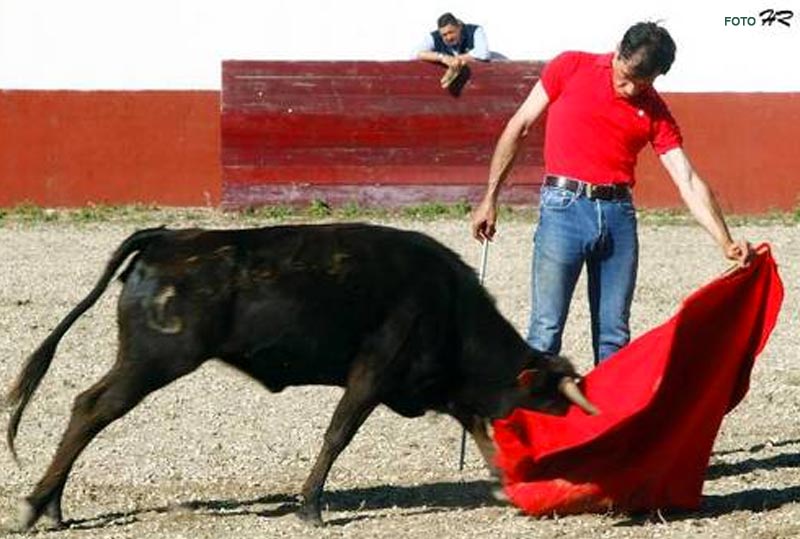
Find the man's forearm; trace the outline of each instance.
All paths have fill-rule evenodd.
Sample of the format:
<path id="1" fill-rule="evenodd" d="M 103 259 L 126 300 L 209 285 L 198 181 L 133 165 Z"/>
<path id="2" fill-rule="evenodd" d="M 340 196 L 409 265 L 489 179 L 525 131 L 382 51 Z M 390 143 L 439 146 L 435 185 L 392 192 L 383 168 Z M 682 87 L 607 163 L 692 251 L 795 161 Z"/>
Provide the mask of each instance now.
<path id="1" fill-rule="evenodd" d="M 733 241 L 726 224 L 721 210 L 711 189 L 699 176 L 691 165 L 688 158 L 681 148 L 675 148 L 661 155 L 660 159 L 676 185 L 685 204 L 699 224 L 705 228 L 724 250 Z"/>
<path id="2" fill-rule="evenodd" d="M 515 125 L 511 123 L 505 129 L 499 139 L 491 160 L 487 190 L 487 196 L 496 201 L 499 194 L 501 187 L 510 171 L 517 153 L 522 135 L 521 130 Z"/>
<path id="3" fill-rule="evenodd" d="M 421 60 L 432 62 L 441 63 L 445 63 L 445 55 L 436 51 L 429 51 L 419 51 L 417 54 L 417 58 Z"/>
<path id="4" fill-rule="evenodd" d="M 691 181 L 680 189 L 681 196 L 695 219 L 704 227 L 720 246 L 724 248 L 733 241 L 721 210 L 713 192 L 705 182 L 693 173 Z"/>
<path id="5" fill-rule="evenodd" d="M 521 143 L 527 135 L 530 128 L 539 117 L 548 105 L 549 100 L 541 81 L 538 81 L 526 99 L 506 125 L 496 145 L 490 164 L 489 178 L 486 196 L 496 201 L 500 189 L 511 169 Z"/>

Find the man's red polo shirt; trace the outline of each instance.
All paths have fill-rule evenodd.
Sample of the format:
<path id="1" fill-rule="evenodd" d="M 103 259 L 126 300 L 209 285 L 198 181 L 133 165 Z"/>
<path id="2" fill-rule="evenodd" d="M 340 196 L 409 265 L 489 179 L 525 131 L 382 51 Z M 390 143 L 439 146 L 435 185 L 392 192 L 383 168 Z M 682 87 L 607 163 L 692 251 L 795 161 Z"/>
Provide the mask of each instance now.
<path id="1" fill-rule="evenodd" d="M 652 88 L 629 100 L 619 96 L 614 91 L 612 77 L 612 53 L 600 55 L 581 52 L 565 52 L 550 61 L 543 70 L 541 81 L 549 98 L 544 151 L 545 173 L 571 177 L 595 184 L 626 183 L 633 185 L 635 164 L 639 152 L 649 141 L 658 155 L 682 145 L 682 139 L 678 126 L 658 93 Z"/>

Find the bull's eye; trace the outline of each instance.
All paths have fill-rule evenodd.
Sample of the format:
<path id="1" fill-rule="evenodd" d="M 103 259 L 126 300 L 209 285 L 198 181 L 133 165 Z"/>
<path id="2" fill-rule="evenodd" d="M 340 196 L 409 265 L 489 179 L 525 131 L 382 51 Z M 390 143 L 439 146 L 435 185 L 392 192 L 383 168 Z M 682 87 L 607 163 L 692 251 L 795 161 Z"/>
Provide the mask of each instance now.
<path id="1" fill-rule="evenodd" d="M 536 380 L 538 374 L 536 370 L 532 369 L 524 369 L 517 377 L 519 387 L 525 388 L 529 388 L 533 386 Z"/>

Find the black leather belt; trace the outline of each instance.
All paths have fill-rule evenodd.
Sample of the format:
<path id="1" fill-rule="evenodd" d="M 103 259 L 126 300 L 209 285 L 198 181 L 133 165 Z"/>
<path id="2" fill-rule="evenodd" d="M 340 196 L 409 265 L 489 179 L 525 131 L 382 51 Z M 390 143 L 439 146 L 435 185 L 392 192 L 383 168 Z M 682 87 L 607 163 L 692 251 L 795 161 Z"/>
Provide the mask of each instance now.
<path id="1" fill-rule="evenodd" d="M 544 179 L 544 185 L 565 189 L 569 191 L 585 195 L 588 199 L 613 200 L 629 200 L 631 197 L 631 191 L 628 184 L 592 184 L 563 176 L 551 175 L 546 175 Z"/>

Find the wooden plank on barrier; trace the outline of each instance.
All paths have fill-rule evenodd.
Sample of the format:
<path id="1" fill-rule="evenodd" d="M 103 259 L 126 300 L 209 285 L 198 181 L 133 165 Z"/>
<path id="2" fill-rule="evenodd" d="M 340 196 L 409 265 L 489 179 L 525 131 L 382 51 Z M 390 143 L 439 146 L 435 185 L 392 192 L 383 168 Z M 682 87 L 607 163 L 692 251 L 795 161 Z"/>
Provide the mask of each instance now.
<path id="1" fill-rule="evenodd" d="M 505 124 L 538 79 L 542 64 L 538 62 L 502 62 L 472 65 L 458 93 L 440 89 L 441 66 L 422 62 L 320 62 L 224 61 L 222 72 L 221 126 L 222 206 L 233 207 L 279 203 L 305 203 L 322 195 L 330 201 L 393 205 L 422 200 L 455 201 L 479 193 L 485 184 L 493 146 Z M 531 197 L 542 173 L 543 122 L 539 122 L 527 139 L 508 184 L 524 187 L 506 191 Z"/>

